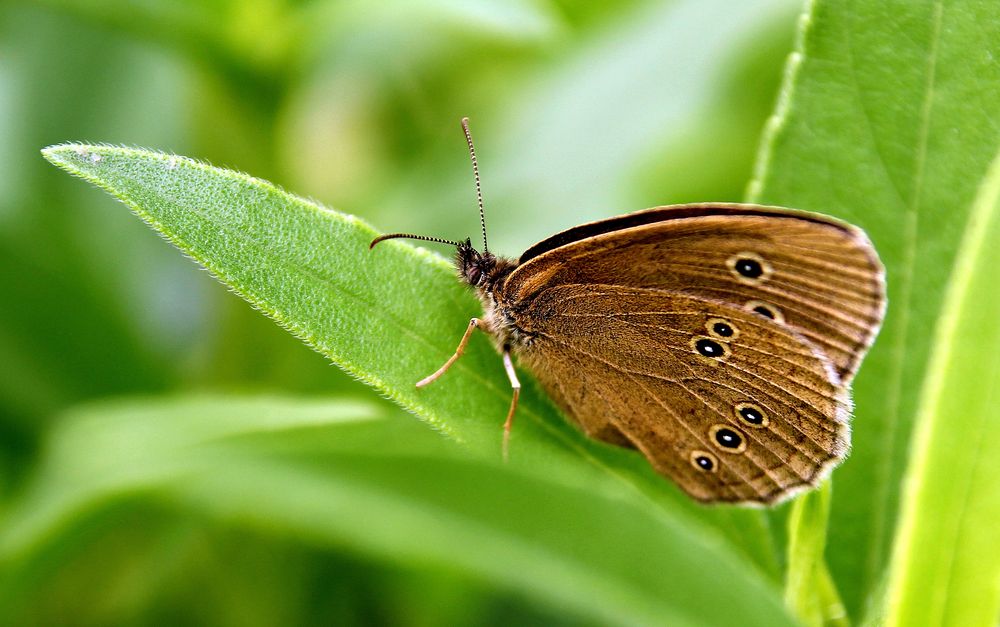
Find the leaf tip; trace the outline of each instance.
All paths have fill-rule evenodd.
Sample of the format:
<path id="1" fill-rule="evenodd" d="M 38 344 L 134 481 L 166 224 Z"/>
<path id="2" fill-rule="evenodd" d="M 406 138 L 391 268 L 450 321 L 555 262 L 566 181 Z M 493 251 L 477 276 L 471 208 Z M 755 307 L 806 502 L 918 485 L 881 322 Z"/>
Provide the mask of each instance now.
<path id="1" fill-rule="evenodd" d="M 44 158 L 53 164 L 63 169 L 71 171 L 77 171 L 79 162 L 84 160 L 91 163 L 97 163 L 102 159 L 101 155 L 93 151 L 93 147 L 88 145 L 76 143 L 63 143 L 49 146 L 42 149 L 41 153 Z"/>

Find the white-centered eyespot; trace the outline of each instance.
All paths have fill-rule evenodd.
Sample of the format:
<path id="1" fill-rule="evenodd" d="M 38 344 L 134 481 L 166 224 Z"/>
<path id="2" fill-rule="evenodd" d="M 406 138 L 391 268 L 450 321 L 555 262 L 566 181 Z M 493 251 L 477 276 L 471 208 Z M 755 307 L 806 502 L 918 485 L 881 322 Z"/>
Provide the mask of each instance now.
<path id="1" fill-rule="evenodd" d="M 712 453 L 701 450 L 693 450 L 690 454 L 689 458 L 692 465 L 698 470 L 703 472 L 714 473 L 718 471 L 718 459 Z"/>
<path id="2" fill-rule="evenodd" d="M 743 402 L 735 405 L 734 410 L 737 419 L 744 424 L 753 428 L 766 428 L 769 424 L 769 418 L 767 414 L 759 405 L 749 402 Z"/>
<path id="3" fill-rule="evenodd" d="M 728 320 L 721 318 L 710 318 L 706 323 L 705 327 L 710 335 L 716 338 L 726 341 L 732 340 L 738 338 L 740 333 L 739 329 Z"/>
<path id="4" fill-rule="evenodd" d="M 709 428 L 709 435 L 711 442 L 724 452 L 729 453 L 743 453 L 746 449 L 746 440 L 743 434 L 738 430 L 728 425 L 722 424 L 716 424 Z"/>
<path id="5" fill-rule="evenodd" d="M 733 276 L 741 282 L 755 285 L 767 280 L 773 272 L 771 265 L 759 254 L 751 252 L 740 252 L 728 258 L 726 264 Z"/>
<path id="6" fill-rule="evenodd" d="M 691 339 L 691 346 L 696 355 L 709 363 L 716 364 L 730 356 L 731 351 L 727 343 L 707 336 L 696 336 Z"/>

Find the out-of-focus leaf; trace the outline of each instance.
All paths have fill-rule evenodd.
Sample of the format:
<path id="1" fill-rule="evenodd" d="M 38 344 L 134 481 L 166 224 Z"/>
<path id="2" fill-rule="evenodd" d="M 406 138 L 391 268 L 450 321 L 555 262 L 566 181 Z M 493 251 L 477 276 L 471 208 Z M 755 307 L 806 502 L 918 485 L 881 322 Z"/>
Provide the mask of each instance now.
<path id="1" fill-rule="evenodd" d="M 493 174 L 493 201 L 503 203 L 505 223 L 529 219 L 541 237 L 570 226 L 564 221 L 567 214 L 577 223 L 644 208 L 621 206 L 622 200 L 635 198 L 628 188 L 634 181 L 634 173 L 658 147 L 685 136 L 692 120 L 702 120 L 700 113 L 744 44 L 757 33 L 794 16 L 800 0 L 758 0 L 736 3 L 725 0 L 685 0 L 648 4 L 582 46 L 535 85 L 527 86 L 520 102 L 510 110 L 496 138 L 502 142 L 495 150 L 501 169 Z M 655 199 L 652 204 L 665 204 L 670 199 Z M 555 207 L 566 207 L 565 213 L 551 210 Z M 521 239 L 524 249 L 532 242 Z"/>
<path id="2" fill-rule="evenodd" d="M 719 90 L 737 62 L 758 52 L 760 35 L 773 36 L 775 29 L 792 27 L 801 0 L 681 0 L 643 3 L 566 45 L 564 52 L 505 82 L 504 96 L 516 95 L 493 115 L 487 107 L 465 97 L 460 103 L 466 107 L 446 121 L 435 120 L 437 128 L 447 128 L 432 150 L 420 152 L 424 167 L 404 185 L 395 180 L 383 197 L 380 218 L 399 230 L 456 229 L 447 236 L 459 236 L 475 226 L 475 208 L 468 163 L 458 125 L 460 114 L 471 117 L 482 170 L 492 239 L 498 249 L 515 255 L 543 237 L 585 221 L 680 200 L 664 195 L 660 186 L 655 195 L 639 194 L 637 182 L 646 169 L 664 167 L 662 154 L 672 146 L 691 157 L 671 174 L 678 178 L 699 176 L 691 170 L 711 169 L 733 157 L 729 141 L 756 144 L 757 124 L 729 138 L 720 137 L 712 157 L 693 151 L 690 142 L 711 142 L 717 132 L 740 119 L 739 115 L 716 119 L 714 104 L 724 99 Z M 744 84 L 740 97 L 759 102 L 758 83 Z M 750 166 L 732 176 L 742 186 Z M 667 193 L 679 194 L 688 192 L 667 187 Z M 435 207 L 430 216 L 418 208 Z M 698 200 L 725 200 L 717 196 Z"/>
<path id="3" fill-rule="evenodd" d="M 0 538 L 0 600 L 9 609 L 26 590 L 20 567 L 37 563 L 32 556 L 69 537 L 94 511 L 151 494 L 172 507 L 187 508 L 280 536 L 303 539 L 322 546 L 345 547 L 397 564 L 442 564 L 562 609 L 609 624 L 740 625 L 791 625 L 776 592 L 726 546 L 710 540 L 685 521 L 651 512 L 638 497 L 600 494 L 551 479 L 544 472 L 527 472 L 471 457 L 447 441 L 402 418 L 375 420 L 372 408 L 358 403 L 203 397 L 162 402 L 115 403 L 84 408 L 62 421 L 36 479 L 9 514 Z M 725 603 L 718 601 L 720 584 L 725 588 Z"/>
<path id="4" fill-rule="evenodd" d="M 1000 142 L 1000 26 L 995 3 L 987 1 L 845 3 L 817 0 L 803 19 L 801 41 L 789 63 L 787 80 L 776 115 L 772 119 L 750 195 L 753 200 L 832 214 L 866 228 L 888 269 L 889 310 L 883 331 L 856 382 L 853 453 L 836 473 L 828 555 L 832 572 L 851 614 L 860 616 L 884 572 L 910 433 L 928 358 L 930 340 L 973 198 Z"/>

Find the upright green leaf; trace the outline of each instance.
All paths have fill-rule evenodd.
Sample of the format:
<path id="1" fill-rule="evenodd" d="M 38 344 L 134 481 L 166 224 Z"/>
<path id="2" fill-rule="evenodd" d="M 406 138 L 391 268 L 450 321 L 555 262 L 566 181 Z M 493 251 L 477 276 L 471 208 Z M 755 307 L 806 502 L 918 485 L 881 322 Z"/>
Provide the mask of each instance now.
<path id="1" fill-rule="evenodd" d="M 891 626 L 926 625 L 994 625 L 1000 612 L 1000 550 L 997 524 L 1000 519 L 1000 439 L 1000 353 L 1000 293 L 996 288 L 996 272 L 1000 263 L 1000 158 L 999 153 L 971 212 L 937 331 L 917 425 L 892 564 L 885 624 Z"/>
<path id="2" fill-rule="evenodd" d="M 1000 31 L 995 2 L 983 0 L 840 2 L 816 0 L 803 20 L 800 44 L 791 58 L 778 112 L 770 123 L 750 196 L 755 200 L 833 214 L 866 228 L 888 270 L 889 307 L 884 329 L 856 382 L 853 453 L 834 476 L 836 485 L 827 555 L 850 612 L 859 614 L 884 572 L 908 443 L 929 353 L 929 341 L 972 201 L 1000 141 Z"/>
<path id="3" fill-rule="evenodd" d="M 725 545 L 706 538 L 697 528 L 650 510 L 641 499 L 594 493 L 585 486 L 569 486 L 543 472 L 528 473 L 470 455 L 413 422 L 398 416 L 379 419 L 373 408 L 359 402 L 197 397 L 158 402 L 108 403 L 80 409 L 61 421 L 37 478 L 16 505 L 0 534 L 0 613 L 9 618 L 28 601 L 44 599 L 47 561 L 37 557 L 53 545 L 74 541 L 91 516 L 109 508 L 156 499 L 167 506 L 323 548 L 348 549 L 389 564 L 442 565 L 602 625 L 794 625 L 782 608 L 776 587 L 765 582 Z"/>
<path id="4" fill-rule="evenodd" d="M 109 191 L 189 255 L 195 258 L 260 310 L 348 371 L 480 454 L 496 458 L 500 452 L 501 425 L 512 396 L 498 356 L 486 337 L 474 336 L 467 352 L 444 377 L 425 389 L 417 390 L 413 383 L 432 372 L 451 355 L 470 318 L 482 311 L 474 296 L 454 279 L 453 271 L 442 258 L 398 241 L 387 242 L 370 251 L 368 245 L 377 232 L 356 218 L 332 211 L 284 192 L 258 179 L 173 156 L 125 148 L 67 145 L 45 149 L 47 159 Z M 640 455 L 591 441 L 564 420 L 525 374 L 525 387 L 511 444 L 511 462 L 597 493 L 638 495 L 663 516 L 684 516 L 710 535 L 721 530 L 733 540 L 733 549 L 752 557 L 764 572 L 776 576 L 775 557 L 759 511 L 698 507 L 654 472 Z"/>

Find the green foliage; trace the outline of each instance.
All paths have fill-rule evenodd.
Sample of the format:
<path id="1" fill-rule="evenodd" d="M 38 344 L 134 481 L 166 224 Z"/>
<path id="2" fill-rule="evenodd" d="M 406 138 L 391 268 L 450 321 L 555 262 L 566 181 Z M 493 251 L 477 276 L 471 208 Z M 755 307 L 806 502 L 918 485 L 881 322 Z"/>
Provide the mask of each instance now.
<path id="1" fill-rule="evenodd" d="M 997 395 L 1000 390 L 1000 357 L 995 350 L 983 352 L 981 347 L 1000 347 L 1000 296 L 995 289 L 995 274 L 1000 258 L 1000 157 L 993 162 L 972 207 L 931 353 L 932 357 L 921 401 L 888 592 L 886 625 L 938 624 L 984 625 L 993 623 L 1000 612 L 1000 554 L 997 550 L 995 525 L 1000 515 L 1000 493 L 994 484 L 1000 473 L 1000 451 L 992 435 L 1000 426 Z"/>
<path id="2" fill-rule="evenodd" d="M 851 614 L 859 616 L 866 610 L 880 611 L 871 594 L 879 589 L 892 539 L 909 443 L 928 362 L 930 341 L 975 196 L 1000 142 L 1000 29 L 992 3 L 985 2 L 913 3 L 900 1 L 850 5 L 817 1 L 811 15 L 803 20 L 800 47 L 788 65 L 789 81 L 773 120 L 750 194 L 756 200 L 830 213 L 866 228 L 887 268 L 889 307 L 883 330 L 856 383 L 852 455 L 836 474 L 836 497 L 831 508 L 829 564 Z M 967 357 L 985 369 L 993 352 L 984 345 Z"/>
<path id="3" fill-rule="evenodd" d="M 0 560 L 8 564 L 0 593 L 9 617 L 12 603 L 32 608 L 19 594 L 25 576 L 51 527 L 115 501 L 135 501 L 149 495 L 210 518 L 302 538 L 317 546 L 350 547 L 385 562 L 445 564 L 601 624 L 700 624 L 791 625 L 773 589 L 724 546 L 704 538 L 700 531 L 646 505 L 643 500 L 566 484 L 544 472 L 524 472 L 473 457 L 402 416 L 379 417 L 372 406 L 357 403 L 209 397 L 91 406 L 68 417 L 54 435 L 53 444 L 30 495 L 10 519 L 0 541 Z M 725 580 L 733 598 L 726 604 L 714 603 L 713 581 Z"/>
<path id="4" fill-rule="evenodd" d="M 110 10 L 100 3 L 51 0 L 52 15 L 2 6 L 5 45 L 34 53 L 13 56 L 12 74 L 33 87 L 14 106 L 19 128 L 0 149 L 9 176 L 0 195 L 0 279 L 8 297 L 0 305 L 0 361 L 19 365 L 0 375 L 1 478 L 16 486 L 0 525 L 0 610 L 15 622 L 281 624 L 314 622 L 408 624 L 785 624 L 788 610 L 803 624 L 994 624 L 999 606 L 1000 555 L 990 529 L 1000 510 L 991 427 L 997 426 L 997 302 L 990 278 L 997 260 L 999 173 L 990 170 L 1000 144 L 1000 32 L 991 2 L 812 2 L 806 11 L 749 190 L 749 199 L 833 214 L 865 227 L 887 266 L 890 304 L 886 325 L 855 385 L 854 451 L 827 486 L 773 512 L 695 507 L 635 454 L 589 441 L 562 419 L 528 377 L 508 464 L 499 463 L 499 427 L 510 397 L 497 354 L 482 336 L 444 379 L 418 392 L 412 384 L 447 358 L 478 305 L 441 257 L 397 241 L 366 249 L 376 231 L 360 220 L 290 194 L 260 179 L 157 152 L 80 143 L 46 149 L 47 159 L 107 190 L 229 287 L 344 370 L 422 418 L 432 430 L 376 400 L 350 401 L 363 391 L 192 270 L 116 212 L 22 157 L 28 148 L 86 134 L 130 144 L 158 145 L 238 167 L 399 229 L 454 237 L 472 227 L 470 180 L 456 119 L 472 115 L 487 189 L 492 248 L 513 252 L 556 229 L 613 212 L 684 200 L 731 199 L 750 173 L 749 158 L 775 83 L 778 57 L 786 47 L 790 3 L 773 0 L 571 7 L 541 2 L 396 4 L 368 12 L 361 3 L 147 3 Z M 324 392 L 324 399 L 191 395 L 192 388 Z M 156 54 L 79 27 L 76 19 L 161 46 Z M 67 410 L 79 401 L 127 392 L 146 397 Z M 239 575 L 239 566 L 275 574 L 267 586 Z M 226 589 L 204 604 L 202 589 Z M 98 57 L 107 74 L 91 77 Z"/>

